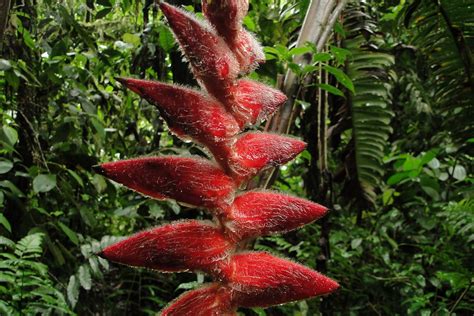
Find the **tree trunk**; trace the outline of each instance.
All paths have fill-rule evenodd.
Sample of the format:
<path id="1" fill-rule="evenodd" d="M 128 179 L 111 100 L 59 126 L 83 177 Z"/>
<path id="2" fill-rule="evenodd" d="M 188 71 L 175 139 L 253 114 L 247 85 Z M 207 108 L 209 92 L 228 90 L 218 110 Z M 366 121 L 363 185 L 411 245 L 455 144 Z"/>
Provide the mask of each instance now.
<path id="1" fill-rule="evenodd" d="M 9 12 L 10 10 L 11 0 L 0 0 L 0 51 L 2 48 L 3 42 L 3 38 L 6 28 L 8 20 Z"/>

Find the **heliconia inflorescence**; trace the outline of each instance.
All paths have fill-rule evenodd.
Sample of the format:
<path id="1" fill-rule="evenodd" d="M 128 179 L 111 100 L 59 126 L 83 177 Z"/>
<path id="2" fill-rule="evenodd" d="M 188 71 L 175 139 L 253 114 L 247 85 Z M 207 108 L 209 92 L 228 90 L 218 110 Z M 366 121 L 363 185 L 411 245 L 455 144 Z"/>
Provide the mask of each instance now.
<path id="1" fill-rule="evenodd" d="M 162 315 L 236 315 L 237 307 L 265 307 L 331 293 L 339 287 L 336 282 L 302 265 L 262 252 L 254 252 L 242 249 L 248 240 L 265 235 L 290 231 L 312 222 L 325 215 L 327 208 L 307 200 L 276 192 L 263 190 L 243 191 L 245 184 L 262 170 L 283 164 L 295 158 L 307 146 L 304 142 L 290 137 L 260 132 L 244 132 L 245 128 L 266 119 L 286 101 L 286 96 L 278 90 L 258 82 L 239 78 L 253 69 L 264 60 L 263 50 L 254 37 L 241 26 L 248 9 L 248 0 L 202 0 L 203 12 L 208 21 L 198 19 L 186 11 L 162 2 L 159 4 L 202 90 L 158 82 L 127 78 L 118 79 L 122 84 L 156 106 L 172 132 L 179 137 L 197 142 L 208 149 L 216 161 L 201 158 L 173 156 L 147 157 L 107 163 L 96 167 L 97 172 L 142 194 L 157 199 L 172 199 L 185 204 L 203 208 L 209 211 L 214 221 L 187 220 L 175 222 L 136 234 L 103 250 L 99 256 L 118 263 L 165 272 L 200 271 L 212 276 L 214 282 L 183 294 L 162 311 Z"/>

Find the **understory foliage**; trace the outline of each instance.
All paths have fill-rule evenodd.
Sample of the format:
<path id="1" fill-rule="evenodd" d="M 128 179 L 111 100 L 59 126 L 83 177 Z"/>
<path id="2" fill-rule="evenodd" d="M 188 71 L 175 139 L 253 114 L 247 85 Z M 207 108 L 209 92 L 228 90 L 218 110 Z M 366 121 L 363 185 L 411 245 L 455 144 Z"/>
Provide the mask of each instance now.
<path id="1" fill-rule="evenodd" d="M 251 9 L 243 24 L 261 39 L 268 61 L 249 77 L 277 87 L 288 69 L 303 79 L 312 78 L 297 101 L 291 134 L 304 137 L 310 147 L 276 174 L 271 188 L 314 199 L 332 208 L 326 220 L 284 235 L 260 237 L 253 248 L 294 259 L 312 268 L 324 261 L 328 274 L 342 286 L 334 296 L 265 309 L 239 309 L 241 315 L 313 315 L 317 314 L 410 315 L 470 315 L 474 312 L 473 259 L 474 248 L 473 155 L 473 34 L 474 1 L 370 1 L 349 3 L 335 26 L 333 35 L 324 51 L 316 51 L 312 45 L 294 48 L 309 1 L 250 1 Z M 154 315 L 173 298 L 208 281 L 203 274 L 162 274 L 110 264 L 96 255 L 101 249 L 132 233 L 182 218 L 209 219 L 205 213 L 173 202 L 152 201 L 116 185 L 90 169 L 99 162 L 124 159 L 145 155 L 190 154 L 208 156 L 201 148 L 172 136 L 154 107 L 121 87 L 114 78 L 126 76 L 195 85 L 161 13 L 149 1 L 133 2 L 127 0 L 65 1 L 13 1 L 0 53 L 0 203 L 2 207 L 0 215 L 0 313 L 4 314 Z M 321 158 L 315 149 L 322 140 L 314 138 L 312 113 L 318 109 L 317 95 L 324 95 L 327 103 L 327 168 L 319 175 Z M 310 65 L 302 67 L 292 62 L 294 55 L 314 53 Z M 316 197 L 313 176 L 322 178 L 326 203 Z M 190 11 L 201 12 L 197 1 L 169 1 Z"/>

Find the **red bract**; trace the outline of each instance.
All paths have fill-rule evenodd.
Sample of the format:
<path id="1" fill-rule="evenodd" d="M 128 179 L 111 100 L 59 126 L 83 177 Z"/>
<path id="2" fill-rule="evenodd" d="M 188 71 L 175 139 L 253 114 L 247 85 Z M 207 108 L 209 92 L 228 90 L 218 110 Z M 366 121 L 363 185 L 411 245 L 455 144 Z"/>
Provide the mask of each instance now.
<path id="1" fill-rule="evenodd" d="M 224 238 L 220 229 L 213 224 L 195 220 L 190 220 L 166 225 L 136 234 L 124 240 L 104 249 L 100 256 L 112 261 L 132 266 L 149 268 L 167 272 L 172 272 L 194 270 L 210 271 L 214 263 L 228 256 L 233 247 L 231 243 Z"/>
<path id="2" fill-rule="evenodd" d="M 262 170 L 269 167 L 283 164 L 293 159 L 302 151 L 306 148 L 306 143 L 302 141 L 292 138 L 274 134 L 262 133 L 246 133 L 237 140 L 231 151 L 232 156 L 228 158 L 228 163 L 233 174 L 234 179 L 239 183 L 252 177 Z"/>
<path id="3" fill-rule="evenodd" d="M 192 67 L 193 72 L 198 80 L 202 83 L 209 92 L 220 100 L 225 99 L 228 93 L 228 90 L 232 85 L 240 70 L 238 62 L 232 52 L 223 39 L 218 36 L 211 26 L 204 21 L 198 20 L 190 14 L 185 11 L 162 2 L 160 6 L 168 21 L 177 39 Z"/>
<path id="4" fill-rule="evenodd" d="M 258 63 L 263 63 L 265 60 L 265 56 L 261 47 L 257 40 L 248 32 L 242 26 L 242 21 L 248 10 L 248 0 L 206 0 L 202 2 L 203 12 L 210 22 L 224 39 L 231 50 L 235 55 L 240 65 L 240 69 L 241 73 L 245 74 L 251 71 L 257 67 Z"/>
<path id="5" fill-rule="evenodd" d="M 231 43 L 227 43 L 235 55 L 239 63 L 240 67 L 240 71 L 242 74 L 246 74 L 254 70 L 260 64 L 265 62 L 265 55 L 262 48 L 260 44 L 251 33 L 243 29 L 237 34 L 236 39 Z"/>
<path id="6" fill-rule="evenodd" d="M 293 159 L 302 151 L 306 148 L 306 143 L 297 139 L 274 134 L 255 132 L 250 132 L 238 136 L 234 139 L 224 143 L 220 143 L 209 147 L 216 159 L 226 172 L 232 175 L 234 181 L 238 184 L 248 180 L 262 170 L 269 167 L 283 164 Z"/>
<path id="7" fill-rule="evenodd" d="M 166 121 L 170 129 L 180 137 L 185 138 L 190 137 L 202 144 L 210 144 L 227 139 L 237 134 L 241 130 L 233 116 L 216 100 L 198 91 L 180 86 L 172 85 L 153 81 L 134 79 L 119 79 L 126 87 L 135 92 L 156 106 L 160 109 L 160 113 Z"/>
<path id="8" fill-rule="evenodd" d="M 246 117 L 246 123 L 255 124 L 260 120 L 268 118 L 279 107 L 287 100 L 287 97 L 280 91 L 261 83 L 250 80 L 239 80 L 236 85 L 231 90 L 233 96 L 235 96 L 236 106 L 232 111 L 242 113 L 241 117 Z"/>
<path id="9" fill-rule="evenodd" d="M 289 231 L 300 227 L 320 218 L 326 214 L 327 208 L 318 204 L 299 198 L 279 193 L 271 192 L 252 191 L 243 194 L 235 198 L 233 203 L 227 212 L 225 225 L 230 235 L 236 240 L 238 240 L 266 235 L 273 233 Z"/>
<path id="10" fill-rule="evenodd" d="M 170 198 L 188 204 L 210 208 L 221 207 L 231 202 L 235 189 L 233 180 L 215 165 L 203 159 L 170 156 L 166 157 L 149 157 L 105 163 L 95 169 L 109 178 L 145 195 L 159 199 L 165 199 Z"/>
<path id="11" fill-rule="evenodd" d="M 328 294 L 336 290 L 339 286 L 336 282 L 308 268 L 290 261 L 273 256 L 267 253 L 257 252 L 248 252 L 234 255 L 223 269 L 224 276 L 229 286 L 232 290 L 232 301 L 234 305 L 245 307 L 270 306 L 308 298 L 320 295 Z"/>
<path id="12" fill-rule="evenodd" d="M 242 28 L 242 21 L 248 11 L 249 4 L 248 0 L 202 0 L 202 9 L 205 16 L 217 30 L 219 34 L 228 42 L 233 42 L 238 33 Z"/>
<path id="13" fill-rule="evenodd" d="M 161 316 L 183 316 L 187 315 L 200 316 L 232 316 L 236 315 L 235 311 L 231 308 L 230 301 L 230 290 L 218 283 L 215 283 L 198 289 L 191 291 L 185 293 L 178 298 L 162 311 Z"/>

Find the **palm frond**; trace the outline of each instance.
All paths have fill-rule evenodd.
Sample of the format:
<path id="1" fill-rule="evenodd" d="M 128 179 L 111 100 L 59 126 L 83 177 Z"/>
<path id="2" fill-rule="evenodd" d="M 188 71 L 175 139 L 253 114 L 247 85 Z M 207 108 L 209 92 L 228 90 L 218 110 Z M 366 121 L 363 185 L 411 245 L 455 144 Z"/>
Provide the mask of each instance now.
<path id="1" fill-rule="evenodd" d="M 346 26 L 352 31 L 344 42 L 345 48 L 350 50 L 352 54 L 345 70 L 354 83 L 355 93 L 348 100 L 352 125 L 352 143 L 354 147 L 351 152 L 353 156 L 347 161 L 355 165 L 348 169 L 355 170 L 356 175 L 345 186 L 357 195 L 361 195 L 370 204 L 374 205 L 376 197 L 376 189 L 379 185 L 384 173 L 382 162 L 384 156 L 388 138 L 392 130 L 390 124 L 393 113 L 390 106 L 391 102 L 391 86 L 387 70 L 394 62 L 393 56 L 380 50 L 377 44 L 379 40 L 374 22 L 370 20 L 368 15 L 360 11 L 360 8 L 351 7 L 346 14 Z"/>
<path id="2" fill-rule="evenodd" d="M 474 114 L 474 66 L 472 54 L 474 47 L 474 0 L 455 1 L 437 0 L 421 0 L 414 2 L 405 9 L 400 17 L 414 34 L 409 44 L 417 48 L 418 56 L 425 64 L 425 76 L 427 80 L 424 84 L 427 89 L 433 91 L 434 106 L 438 107 L 443 113 L 445 118 L 444 122 L 445 126 L 453 127 L 455 140 L 462 141 L 474 134 L 474 124 L 472 118 Z"/>

